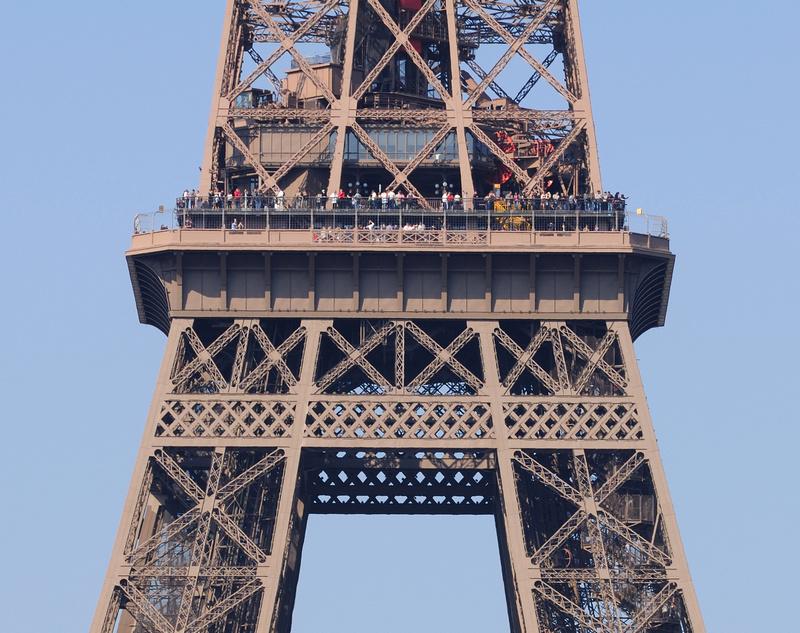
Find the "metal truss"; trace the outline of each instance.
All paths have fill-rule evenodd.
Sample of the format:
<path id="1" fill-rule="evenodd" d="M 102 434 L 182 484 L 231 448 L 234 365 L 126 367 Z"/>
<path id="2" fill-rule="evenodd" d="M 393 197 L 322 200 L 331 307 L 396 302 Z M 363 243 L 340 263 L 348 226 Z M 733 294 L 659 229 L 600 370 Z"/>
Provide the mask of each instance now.
<path id="1" fill-rule="evenodd" d="M 486 233 L 460 232 L 469 258 L 485 255 L 485 313 L 449 313 L 448 246 L 421 231 L 404 235 L 403 244 L 442 250 L 441 269 L 424 278 L 424 293 L 443 306 L 437 313 L 405 312 L 404 257 L 428 256 L 409 252 L 397 258 L 399 312 L 359 311 L 360 257 L 377 257 L 369 240 L 344 227 L 354 241 L 317 243 L 321 250 L 337 250 L 353 262 L 352 318 L 331 318 L 331 312 L 314 312 L 316 284 L 302 291 L 312 310 L 286 313 L 228 306 L 228 256 L 265 266 L 264 287 L 244 286 L 257 305 L 272 306 L 272 247 L 306 263 L 311 277 L 322 259 L 293 242 L 256 246 L 222 230 L 222 242 L 192 244 L 200 251 L 222 250 L 219 291 L 209 303 L 227 308 L 169 311 L 169 301 L 185 292 L 182 255 L 159 274 L 168 286 L 163 322 L 170 322 L 167 347 L 108 573 L 90 633 L 289 633 L 307 520 L 311 513 L 374 514 L 491 514 L 496 519 L 512 633 L 704 633 L 625 317 L 628 280 L 648 250 L 632 240 L 616 255 L 581 242 L 554 242 L 553 263 L 573 249 L 573 288 L 549 321 L 536 311 L 538 241 L 521 262 L 530 271 L 526 310 L 500 322 L 492 311 L 493 274 Z M 428 0 L 397 3 L 380 0 L 228 0 L 201 178 L 201 194 L 235 189 L 333 196 L 350 181 L 404 191 L 430 207 L 433 183 L 456 179 L 465 209 L 497 184 L 519 193 L 593 194 L 602 189 L 577 0 Z M 615 313 L 582 310 L 581 254 L 604 261 L 617 258 Z M 504 242 L 496 259 L 517 257 L 512 242 Z M 155 240 L 145 257 L 157 264 L 163 254 Z"/>
<path id="2" fill-rule="evenodd" d="M 288 631 L 298 570 L 296 559 L 308 513 L 407 514 L 493 514 L 497 517 L 508 575 L 505 581 L 518 607 L 510 613 L 514 631 L 625 633 L 703 630 L 672 512 L 627 327 L 618 323 L 365 320 L 200 320 L 174 322 L 136 484 L 130 498 L 107 586 L 92 632 L 110 633 L 118 620 L 138 633 L 165 633 L 227 630 Z"/>
<path id="3" fill-rule="evenodd" d="M 527 195 L 556 187 L 567 193 L 593 192 L 602 189 L 576 0 L 536 0 L 523 4 L 466 0 L 424 1 L 418 9 L 402 10 L 378 0 L 305 0 L 277 5 L 259 0 L 228 0 L 225 29 L 202 173 L 201 192 L 247 186 L 255 179 L 257 190 L 272 191 L 309 187 L 337 191 L 344 186 L 343 174 L 377 168 L 386 174 L 383 186 L 401 188 L 421 200 L 434 194 L 420 186 L 435 163 L 432 158 L 448 134 L 455 134 L 463 199 L 487 193 L 504 169 Z M 372 134 L 399 126 L 431 132 L 425 145 L 408 154 L 392 155 Z M 260 151 L 261 137 L 280 132 L 288 141 L 288 156 Z M 535 106 L 545 92 L 552 92 L 565 102 L 562 111 L 544 110 Z M 322 63 L 301 53 L 298 46 L 326 47 L 329 52 Z M 488 69 L 482 68 L 483 48 L 503 48 L 498 60 Z M 510 62 L 519 58 L 531 74 L 520 87 L 517 72 L 509 72 Z M 354 159 L 345 153 L 347 143 L 361 144 L 370 157 Z M 266 93 L 272 94 L 265 105 L 255 98 L 242 106 L 242 95 Z M 538 157 L 529 148 L 546 141 L 552 151 Z M 297 80 L 281 77 L 284 60 L 289 60 Z M 478 171 L 478 146 L 491 158 Z M 512 137 L 516 149 L 508 152 L 497 140 Z M 322 175 L 313 171 L 320 160 L 329 166 Z M 316 131 L 310 139 L 299 132 L 310 127 Z M 563 78 L 550 70 L 563 67 Z"/>

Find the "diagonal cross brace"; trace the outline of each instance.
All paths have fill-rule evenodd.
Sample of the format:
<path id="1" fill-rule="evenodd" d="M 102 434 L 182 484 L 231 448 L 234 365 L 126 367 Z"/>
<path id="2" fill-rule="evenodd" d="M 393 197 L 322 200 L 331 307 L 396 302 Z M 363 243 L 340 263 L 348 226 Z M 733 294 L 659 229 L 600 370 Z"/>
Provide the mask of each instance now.
<path id="1" fill-rule="evenodd" d="M 212 514 L 214 520 L 234 542 L 236 542 L 249 557 L 258 563 L 264 563 L 267 559 L 266 553 L 243 532 L 236 523 L 223 511 L 219 508 L 215 508 Z"/>
<path id="2" fill-rule="evenodd" d="M 428 81 L 439 94 L 444 101 L 451 101 L 449 92 L 442 84 L 422 57 L 411 45 L 407 35 L 402 31 L 394 20 L 380 2 L 380 0 L 367 0 L 373 9 L 395 38 L 402 40 L 402 44 L 408 56 L 424 75 Z"/>
<path id="3" fill-rule="evenodd" d="M 230 611 L 262 589 L 262 585 L 260 579 L 252 579 L 229 596 L 218 602 L 214 606 L 191 623 L 185 633 L 202 633 L 208 630 L 210 625 L 221 618 Z"/>
<path id="4" fill-rule="evenodd" d="M 286 354 L 298 344 L 305 337 L 305 328 L 301 327 L 297 329 L 276 349 L 269 338 L 257 323 L 252 330 L 253 334 L 266 356 L 257 367 L 243 379 L 240 385 L 243 391 L 248 390 L 266 375 L 273 367 L 277 369 L 286 384 L 292 386 L 298 381 L 286 364 L 284 359 Z"/>
<path id="5" fill-rule="evenodd" d="M 133 583 L 123 580 L 120 584 L 120 589 L 129 601 L 133 604 L 140 615 L 150 622 L 157 633 L 173 633 L 174 629 L 167 619 L 158 611 L 148 599 L 145 594 L 138 589 Z M 145 623 L 138 622 L 140 625 Z"/>
<path id="6" fill-rule="evenodd" d="M 595 618 L 587 614 L 581 607 L 570 600 L 548 584 L 540 581 L 534 584 L 534 591 L 544 598 L 552 603 L 589 630 L 598 633 L 610 633 L 603 623 Z"/>
<path id="7" fill-rule="evenodd" d="M 197 504 L 201 503 L 205 496 L 205 492 L 197 485 L 180 465 L 171 457 L 161 449 L 157 449 L 154 453 L 153 458 L 163 469 L 172 480 Z"/>
<path id="8" fill-rule="evenodd" d="M 609 379 L 622 389 L 627 388 L 627 380 L 621 375 L 603 359 L 601 354 L 595 359 L 594 355 L 595 351 L 588 345 L 568 327 L 564 326 L 559 330 L 575 348 L 577 352 L 583 356 L 590 363 L 594 361 L 598 367 L 607 375 Z M 613 334 L 613 338 L 609 345 L 615 341 L 617 336 Z"/>
<path id="9" fill-rule="evenodd" d="M 415 14 L 404 29 L 398 33 L 393 33 L 395 39 L 381 58 L 372 68 L 358 87 L 353 93 L 353 99 L 357 101 L 369 90 L 372 84 L 403 45 L 403 44 L 436 4 L 437 0 L 427 0 Z M 395 24 L 393 20 L 389 17 L 389 21 L 393 24 Z M 387 27 L 391 29 L 387 23 Z"/>
<path id="10" fill-rule="evenodd" d="M 661 550 L 653 545 L 611 514 L 605 511 L 599 510 L 597 515 L 602 525 L 635 547 L 639 549 L 655 562 L 666 567 L 670 566 L 672 563 L 671 557 Z"/>
<path id="11" fill-rule="evenodd" d="M 550 0 L 547 4 L 541 8 L 538 16 L 529 22 L 516 39 L 511 43 L 506 51 L 496 63 L 492 69 L 482 80 L 465 101 L 464 106 L 471 107 L 477 99 L 490 85 L 494 83 L 494 80 L 526 43 L 531 35 L 541 26 L 545 19 L 549 14 L 561 0 Z"/>
<path id="12" fill-rule="evenodd" d="M 304 22 L 291 36 L 287 36 L 280 28 L 272 17 L 265 9 L 259 0 L 247 0 L 254 12 L 272 34 L 279 46 L 276 52 L 279 52 L 278 58 L 285 52 L 289 53 L 296 62 L 305 76 L 312 81 L 315 85 L 330 102 L 334 102 L 336 98 L 328 86 L 319 79 L 304 57 L 300 54 L 295 45 L 303 36 L 307 32 L 326 15 L 328 11 L 338 4 L 340 0 L 330 0 L 313 15 Z M 270 67 L 277 59 L 273 59 L 275 53 L 268 58 L 272 60 L 266 68 Z M 237 87 L 232 98 L 241 93 L 240 87 Z M 263 69 L 253 80 L 264 73 Z M 248 79 L 253 76 L 254 72 Z"/>
<path id="13" fill-rule="evenodd" d="M 612 346 L 616 339 L 616 335 L 613 330 L 609 330 L 601 341 L 597 348 L 592 354 L 583 370 L 576 381 L 573 389 L 576 394 L 580 394 L 583 390 L 598 364 Z"/>
<path id="14" fill-rule="evenodd" d="M 569 501 L 579 507 L 583 507 L 584 499 L 581 493 L 550 470 L 522 451 L 516 451 L 513 457 L 521 466 L 538 477 L 540 481 L 549 487 L 563 498 Z"/>
<path id="15" fill-rule="evenodd" d="M 431 155 L 439 144 L 447 135 L 452 129 L 452 125 L 448 123 L 441 127 L 417 154 L 413 158 L 400 173 L 396 175 L 394 179 L 386 189 L 392 190 L 399 185 L 402 185 L 407 182 L 410 175 L 427 157 Z"/>
<path id="16" fill-rule="evenodd" d="M 486 71 L 473 59 L 466 60 L 466 62 L 470 69 L 482 80 L 487 76 Z M 498 97 L 511 100 L 511 98 L 503 88 L 494 81 L 491 81 L 488 86 L 495 92 Z"/>
<path id="17" fill-rule="evenodd" d="M 577 97 L 557 80 L 549 71 L 524 48 L 520 48 L 518 52 L 521 57 L 547 80 L 571 105 L 578 101 Z M 493 30 L 510 46 L 514 44 L 515 40 L 514 36 L 511 34 L 481 6 L 474 0 L 464 0 L 464 4 L 466 5 L 482 18 L 487 25 Z"/>
<path id="18" fill-rule="evenodd" d="M 216 496 L 217 500 L 220 504 L 225 503 L 233 495 L 245 487 L 249 485 L 258 478 L 276 467 L 285 459 L 285 452 L 281 449 L 276 449 L 268 454 L 249 468 L 234 478 L 218 489 Z"/>
<path id="19" fill-rule="evenodd" d="M 362 143 L 375 158 L 397 179 L 402 173 L 395 163 L 385 154 L 378 144 L 373 141 L 365 130 L 355 121 L 351 125 L 352 130 Z M 411 182 L 406 180 L 404 186 L 416 199 L 418 203 L 426 208 L 430 208 L 428 202 Z"/>
<path id="20" fill-rule="evenodd" d="M 505 348 L 517 359 L 517 363 L 503 382 L 507 392 L 512 388 L 522 370 L 526 368 L 533 373 L 538 380 L 554 394 L 559 392 L 561 386 L 550 376 L 551 375 L 533 360 L 534 355 L 545 341 L 549 339 L 549 331 L 546 327 L 542 327 L 527 348 L 531 353 L 527 356 L 527 350 L 523 350 L 506 332 L 499 328 L 495 329 L 494 334 L 500 344 Z M 522 358 L 526 358 L 524 364 L 517 368 Z M 511 379 L 513 371 L 516 375 Z"/>
<path id="21" fill-rule="evenodd" d="M 645 462 L 645 454 L 639 451 L 632 456 L 615 471 L 596 492 L 595 496 L 597 500 L 597 502 L 601 504 Z"/>
<path id="22" fill-rule="evenodd" d="M 147 557 L 154 552 L 166 542 L 168 542 L 193 523 L 200 518 L 200 511 L 199 507 L 195 507 L 182 515 L 173 521 L 142 543 L 128 557 L 128 561 L 131 566 L 136 567 L 145 565 Z"/>
<path id="23" fill-rule="evenodd" d="M 239 324 L 233 324 L 206 348 L 192 328 L 186 328 L 183 334 L 197 356 L 172 379 L 172 383 L 177 387 L 181 386 L 190 376 L 202 367 L 206 368 L 215 380 L 222 385 L 227 384 L 213 359 L 232 339 L 240 333 L 240 328 Z"/>
<path id="24" fill-rule="evenodd" d="M 522 87 L 513 100 L 518 104 L 522 102 L 543 76 L 537 71 L 534 72 L 523 87 Z M 559 52 L 555 49 L 541 62 L 545 68 L 549 68 L 558 56 Z"/>
<path id="25" fill-rule="evenodd" d="M 456 354 L 471 340 L 477 335 L 471 327 L 466 329 L 444 349 L 414 322 L 407 322 L 406 328 L 435 358 L 429 366 L 424 370 L 407 386 L 407 390 L 413 391 L 436 373 L 440 368 L 446 364 L 476 391 L 480 390 L 483 384 L 474 374 L 455 358 Z"/>
<path id="26" fill-rule="evenodd" d="M 365 357 L 378 346 L 396 328 L 392 322 L 387 322 L 380 328 L 365 342 L 358 348 L 353 347 L 334 327 L 328 328 L 327 333 L 339 349 L 347 356 L 335 366 L 316 383 L 319 392 L 323 391 L 352 367 L 357 365 L 376 383 L 387 391 L 391 391 L 393 387 L 389 383 Z"/>
<path id="27" fill-rule="evenodd" d="M 548 558 L 579 528 L 580 528 L 589 515 L 583 509 L 579 509 L 549 538 L 542 545 L 531 557 L 531 562 L 535 565 L 543 565 Z"/>
<path id="28" fill-rule="evenodd" d="M 678 590 L 678 585 L 673 582 L 666 585 L 636 614 L 628 626 L 623 633 L 639 633 L 666 604 Z"/>
<path id="29" fill-rule="evenodd" d="M 536 173 L 525 186 L 524 191 L 525 195 L 530 195 L 537 191 L 541 193 L 543 180 L 549 174 L 551 169 L 564 154 L 581 131 L 585 129 L 587 121 L 578 119 L 575 123 L 573 128 L 566 137 L 560 140 L 556 150 L 548 156 L 544 162 L 538 169 Z"/>

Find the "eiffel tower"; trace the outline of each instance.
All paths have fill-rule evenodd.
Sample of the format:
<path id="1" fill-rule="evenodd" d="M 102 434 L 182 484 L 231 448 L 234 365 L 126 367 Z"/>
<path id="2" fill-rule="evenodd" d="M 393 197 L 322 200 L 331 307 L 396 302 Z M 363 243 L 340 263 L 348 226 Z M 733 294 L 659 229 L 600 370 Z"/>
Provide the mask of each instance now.
<path id="1" fill-rule="evenodd" d="M 510 627 L 514 633 L 703 633 L 705 629 L 689 573 L 634 352 L 633 340 L 664 322 L 674 261 L 665 219 L 626 212 L 622 198 L 603 196 L 577 0 L 228 0 L 199 190 L 179 197 L 174 212 L 137 216 L 127 260 L 140 321 L 162 330 L 168 339 L 133 478 L 91 633 L 289 633 L 306 524 L 311 513 L 492 515 L 496 520 Z"/>

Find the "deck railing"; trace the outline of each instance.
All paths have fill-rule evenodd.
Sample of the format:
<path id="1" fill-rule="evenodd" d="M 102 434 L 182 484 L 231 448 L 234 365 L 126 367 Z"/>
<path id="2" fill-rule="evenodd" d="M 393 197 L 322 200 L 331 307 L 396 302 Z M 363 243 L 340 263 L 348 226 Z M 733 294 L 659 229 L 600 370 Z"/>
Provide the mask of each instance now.
<path id="1" fill-rule="evenodd" d="M 259 232 L 276 231 L 307 231 L 313 233 L 313 241 L 328 242 L 425 243 L 429 241 L 442 242 L 482 243 L 491 232 L 565 233 L 579 231 L 610 232 L 630 232 L 662 238 L 670 237 L 666 218 L 612 207 L 587 209 L 553 208 L 506 208 L 498 204 L 490 205 L 489 209 L 464 209 L 462 204 L 441 205 L 425 208 L 403 204 L 394 209 L 386 205 L 375 207 L 367 205 L 317 205 L 312 202 L 289 208 L 276 200 L 272 206 L 257 208 L 253 207 L 161 209 L 155 213 L 137 215 L 134 222 L 134 234 L 171 230 L 206 230 Z"/>

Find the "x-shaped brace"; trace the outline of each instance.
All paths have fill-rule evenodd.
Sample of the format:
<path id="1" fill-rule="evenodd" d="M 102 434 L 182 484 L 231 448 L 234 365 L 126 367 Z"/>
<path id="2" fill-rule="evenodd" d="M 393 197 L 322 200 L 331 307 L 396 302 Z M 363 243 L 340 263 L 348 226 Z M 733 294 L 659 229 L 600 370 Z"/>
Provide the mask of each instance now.
<path id="1" fill-rule="evenodd" d="M 394 41 L 375 65 L 366 76 L 362 82 L 353 93 L 353 98 L 357 101 L 369 90 L 373 83 L 398 51 L 408 40 L 412 33 L 427 15 L 438 0 L 427 0 L 415 14 L 404 29 L 400 31 L 397 25 L 388 13 L 379 14 L 395 37 Z"/>
<path id="2" fill-rule="evenodd" d="M 247 0 L 254 12 L 271 33 L 279 47 L 240 84 L 227 97 L 231 102 L 246 89 L 269 68 L 286 52 L 290 54 L 306 77 L 311 80 L 327 99 L 330 103 L 336 100 L 329 87 L 318 78 L 306 60 L 296 49 L 295 44 L 326 15 L 329 10 L 339 4 L 339 0 L 330 0 L 290 35 L 286 35 L 263 6 L 259 0 Z"/>
<path id="3" fill-rule="evenodd" d="M 543 64 L 534 58 L 523 46 L 518 49 L 518 54 L 555 88 L 571 105 L 578 101 L 577 97 L 565 87 L 545 68 Z M 515 46 L 516 38 L 510 33 L 481 6 L 474 0 L 464 0 L 464 4 L 468 6 L 483 19 L 486 24 L 493 30 L 510 46 Z"/>
<path id="4" fill-rule="evenodd" d="M 602 358 L 616 339 L 616 334 L 610 331 L 601 342 L 597 350 L 594 350 L 588 345 L 568 327 L 564 326 L 560 330 L 561 335 L 565 337 L 573 346 L 576 352 L 582 356 L 588 361 L 587 367 L 594 365 L 606 374 L 610 380 L 620 388 L 624 390 L 627 386 L 627 380 Z M 601 351 L 605 345 L 607 349 Z M 579 392 L 577 385 L 575 391 Z"/>
<path id="5" fill-rule="evenodd" d="M 413 393 L 422 385 L 435 375 L 438 370 L 445 365 L 449 365 L 453 371 L 477 392 L 484 386 L 481 381 L 454 356 L 470 341 L 476 336 L 476 332 L 470 328 L 464 329 L 445 349 L 413 322 L 408 321 L 405 328 L 434 356 L 434 360 L 415 378 L 407 385 L 406 390 Z"/>
<path id="6" fill-rule="evenodd" d="M 494 335 L 500 343 L 504 347 L 514 356 L 516 362 L 504 380 L 503 385 L 506 389 L 507 394 L 523 371 L 526 367 L 542 384 L 554 394 L 560 392 L 560 384 L 550 376 L 550 374 L 534 361 L 534 356 L 544 342 L 550 339 L 550 333 L 547 327 L 542 326 L 524 351 L 506 332 L 499 328 L 495 329 Z"/>
<path id="7" fill-rule="evenodd" d="M 512 41 L 508 48 L 494 66 L 467 98 L 464 103 L 465 107 L 471 107 L 482 93 L 493 83 L 495 78 L 503 71 L 511 60 L 523 47 L 527 42 L 531 35 L 540 27 L 550 13 L 562 0 L 550 0 L 547 4 L 541 8 L 538 16 L 529 22 L 517 38 Z"/>
<path id="8" fill-rule="evenodd" d="M 287 354 L 302 341 L 305 336 L 305 328 L 300 326 L 276 349 L 260 326 L 257 324 L 252 327 L 252 332 L 266 356 L 262 362 L 240 382 L 240 387 L 243 392 L 251 388 L 264 378 L 272 368 L 277 369 L 285 383 L 291 387 L 295 385 L 297 379 L 288 367 L 284 359 Z"/>
<path id="9" fill-rule="evenodd" d="M 425 76 L 429 82 L 445 102 L 451 102 L 453 97 L 436 76 L 420 54 L 411 46 L 408 35 L 401 29 L 380 2 L 380 0 L 367 0 L 384 24 L 396 38 L 401 40 L 401 43 L 409 57 Z M 418 14 L 424 15 L 423 11 L 419 11 Z M 432 3 L 426 2 L 425 6 Z"/>
<path id="10" fill-rule="evenodd" d="M 395 178 L 395 180 L 401 179 L 405 180 L 404 185 L 407 190 L 415 197 L 419 204 L 426 208 L 430 208 L 428 202 L 410 181 L 406 180 L 402 172 L 395 164 L 369 136 L 368 133 L 354 120 L 351 124 L 351 128 L 357 137 L 368 150 Z"/>
<path id="11" fill-rule="evenodd" d="M 353 347 L 334 327 L 328 328 L 327 333 L 334 343 L 346 356 L 317 382 L 317 391 L 321 393 L 353 366 L 359 366 L 367 376 L 388 393 L 394 388 L 379 371 L 367 360 L 366 356 L 388 337 L 395 328 L 394 322 L 387 322 L 380 328 L 358 348 Z"/>
<path id="12" fill-rule="evenodd" d="M 202 343 L 192 328 L 187 328 L 183 334 L 197 356 L 172 378 L 172 382 L 176 389 L 182 386 L 191 375 L 202 368 L 205 367 L 220 387 L 228 386 L 213 358 L 217 354 L 235 337 L 239 334 L 240 328 L 239 324 L 234 324 L 227 328 L 207 349 Z"/>
<path id="13" fill-rule="evenodd" d="M 392 190 L 399 185 L 406 184 L 411 173 L 428 157 L 433 153 L 436 148 L 444 139 L 453 127 L 448 123 L 440 128 L 418 153 L 414 157 L 399 174 L 397 174 L 392 182 L 387 188 L 387 190 Z"/>

